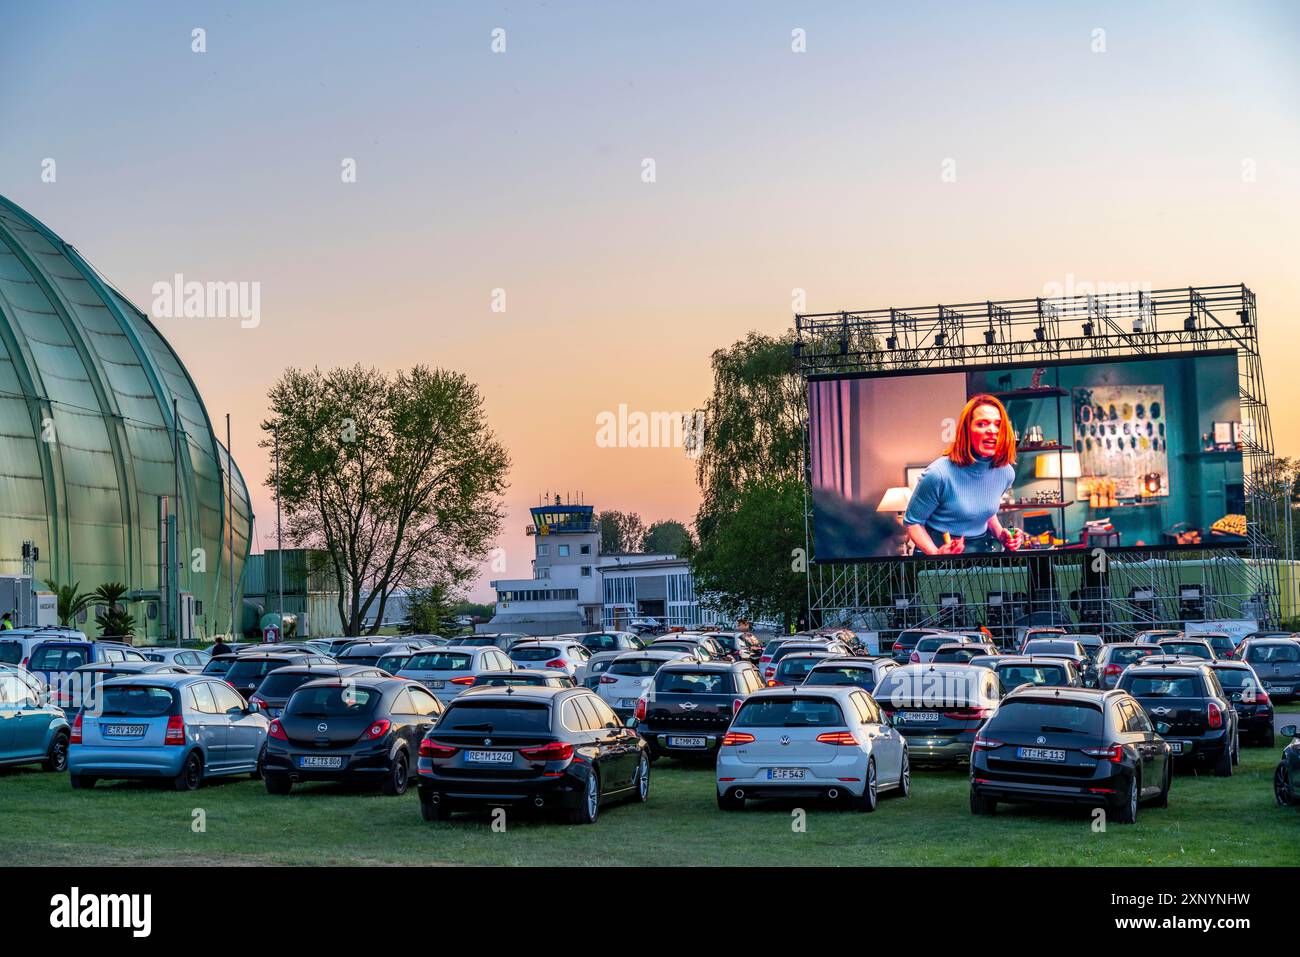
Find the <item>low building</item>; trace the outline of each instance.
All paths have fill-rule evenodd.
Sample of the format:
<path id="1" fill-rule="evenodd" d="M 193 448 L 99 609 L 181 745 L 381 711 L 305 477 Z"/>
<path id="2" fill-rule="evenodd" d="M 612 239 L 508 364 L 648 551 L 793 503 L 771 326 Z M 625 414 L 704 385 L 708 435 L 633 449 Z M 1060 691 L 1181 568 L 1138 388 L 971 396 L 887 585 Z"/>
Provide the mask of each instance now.
<path id="1" fill-rule="evenodd" d="M 699 606 L 695 593 L 693 576 L 689 562 L 674 555 L 622 554 L 603 556 L 598 568 L 601 576 L 603 593 L 602 627 L 609 630 L 626 629 L 631 621 L 638 618 L 654 618 L 667 627 L 692 625 L 709 622 Z"/>

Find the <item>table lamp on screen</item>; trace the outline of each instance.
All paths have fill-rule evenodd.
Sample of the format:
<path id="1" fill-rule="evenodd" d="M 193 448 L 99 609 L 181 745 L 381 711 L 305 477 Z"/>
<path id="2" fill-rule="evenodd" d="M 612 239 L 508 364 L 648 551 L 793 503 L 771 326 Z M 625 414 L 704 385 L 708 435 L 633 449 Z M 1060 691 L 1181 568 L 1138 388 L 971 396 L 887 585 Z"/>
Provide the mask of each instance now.
<path id="1" fill-rule="evenodd" d="M 906 511 L 912 494 L 910 489 L 906 487 L 892 487 L 887 489 L 876 508 L 877 512 L 896 512 L 900 515 Z"/>

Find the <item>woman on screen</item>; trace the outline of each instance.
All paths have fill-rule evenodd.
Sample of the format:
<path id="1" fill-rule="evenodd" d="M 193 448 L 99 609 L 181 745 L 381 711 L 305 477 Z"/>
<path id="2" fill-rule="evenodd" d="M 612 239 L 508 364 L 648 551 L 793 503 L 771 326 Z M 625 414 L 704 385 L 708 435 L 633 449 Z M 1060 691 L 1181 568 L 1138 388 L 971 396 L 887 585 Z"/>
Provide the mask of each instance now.
<path id="1" fill-rule="evenodd" d="M 1023 534 L 1003 528 L 998 519 L 999 502 L 1014 480 L 1015 438 L 1006 412 L 998 398 L 982 393 L 968 400 L 957 421 L 955 439 L 944 454 L 923 471 L 904 515 L 905 532 L 918 551 L 930 555 L 1001 551 L 1004 547 L 1014 550 L 1022 546 Z"/>

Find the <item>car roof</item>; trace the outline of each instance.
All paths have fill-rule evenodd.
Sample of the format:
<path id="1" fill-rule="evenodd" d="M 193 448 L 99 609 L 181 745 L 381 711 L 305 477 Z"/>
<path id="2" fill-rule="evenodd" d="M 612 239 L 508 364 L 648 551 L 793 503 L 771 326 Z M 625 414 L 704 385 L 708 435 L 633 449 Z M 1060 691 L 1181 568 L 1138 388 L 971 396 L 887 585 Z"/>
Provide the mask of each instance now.
<path id="1" fill-rule="evenodd" d="M 1254 668 L 1248 663 L 1243 661 L 1232 659 L 1217 659 L 1207 663 L 1213 668 L 1227 670 L 1248 670 L 1253 672 Z"/>
<path id="2" fill-rule="evenodd" d="M 409 687 L 414 683 L 401 678 L 390 676 L 358 676 L 358 682 L 364 687 L 369 687 L 385 693 L 391 690 Z M 338 677 L 351 677 L 347 676 L 338 675 L 331 677 L 324 677 L 306 682 L 299 686 L 299 690 L 321 687 L 342 686 L 343 683 L 338 681 Z"/>
<path id="3" fill-rule="evenodd" d="M 1023 664 L 1066 665 L 1070 664 L 1070 660 L 1055 656 L 1015 655 L 998 656 L 998 666 L 1005 663 L 1018 664 Z"/>
<path id="4" fill-rule="evenodd" d="M 349 675 L 364 671 L 370 672 L 376 670 L 377 666 L 373 665 L 351 665 L 339 663 L 308 664 L 304 663 L 287 666 L 279 669 L 275 669 L 276 673 L 289 674 L 310 674 L 319 673 L 343 675 Z"/>
<path id="5" fill-rule="evenodd" d="M 1117 689 L 1072 688 L 1056 686 L 1021 686 L 1009 692 L 1002 699 L 1003 703 L 1013 699 L 1028 698 L 1055 698 L 1061 700 L 1100 703 L 1110 698 L 1127 697 L 1128 693 Z"/>
<path id="6" fill-rule="evenodd" d="M 522 685 L 518 686 L 509 686 L 499 689 L 488 686 L 482 686 L 483 690 L 475 692 L 475 700 L 498 700 L 509 701 L 521 699 L 545 703 L 566 695 L 585 694 L 596 695 L 591 689 L 582 687 L 572 687 L 560 688 L 541 685 Z M 448 707 L 452 707 L 460 699 L 459 695 L 449 703 Z"/>
<path id="7" fill-rule="evenodd" d="M 254 661 L 281 660 L 287 660 L 292 661 L 304 656 L 298 655 L 288 655 L 277 653 L 260 653 L 246 654 L 234 656 L 237 662 Z M 218 656 L 224 658 L 228 656 Z"/>
<path id="8" fill-rule="evenodd" d="M 1192 674 L 1197 673 L 1208 666 L 1209 662 L 1203 659 L 1193 658 L 1186 656 L 1160 656 L 1164 657 L 1180 657 L 1185 660 L 1181 662 L 1157 662 L 1153 664 L 1146 659 L 1131 664 L 1124 673 L 1137 675 L 1166 673 L 1181 674 Z"/>
<path id="9" fill-rule="evenodd" d="M 831 657 L 831 653 L 814 651 L 805 651 L 801 652 L 796 652 L 782 657 L 782 664 L 788 661 L 802 659 L 809 659 L 820 660 L 824 658 Z"/>
<path id="10" fill-rule="evenodd" d="M 863 656 L 830 655 L 820 658 L 815 668 L 825 665 L 852 665 L 859 666 L 886 663 L 893 663 L 891 658 L 887 656 Z"/>
<path id="11" fill-rule="evenodd" d="M 724 662 L 704 662 L 694 663 L 687 661 L 673 661 L 664 665 L 662 670 L 681 669 L 686 669 L 694 672 L 698 671 L 723 673 L 728 672 L 742 663 Z"/>
<path id="12" fill-rule="evenodd" d="M 104 681 L 101 687 L 124 685 L 139 685 L 167 687 L 173 687 L 201 681 L 208 681 L 222 683 L 219 678 L 209 675 L 182 673 L 176 673 L 144 672 L 139 674 L 118 676 Z"/>
<path id="13" fill-rule="evenodd" d="M 624 660 L 630 661 L 637 660 L 672 660 L 683 656 L 678 652 L 668 649 L 646 649 L 621 652 L 615 660 L 619 661 Z"/>
<path id="14" fill-rule="evenodd" d="M 744 699 L 746 703 L 759 698 L 782 697 L 787 697 L 792 695 L 796 697 L 842 697 L 861 692 L 857 686 L 831 685 L 819 685 L 792 685 L 761 688 L 751 693 Z"/>

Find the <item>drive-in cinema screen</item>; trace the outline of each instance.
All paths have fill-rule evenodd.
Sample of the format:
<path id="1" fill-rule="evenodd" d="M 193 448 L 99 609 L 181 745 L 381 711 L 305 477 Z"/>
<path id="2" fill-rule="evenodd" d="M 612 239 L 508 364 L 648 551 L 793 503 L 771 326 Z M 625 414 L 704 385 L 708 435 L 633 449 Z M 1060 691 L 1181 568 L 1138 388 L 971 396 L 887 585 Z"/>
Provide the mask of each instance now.
<path id="1" fill-rule="evenodd" d="M 972 556 L 1074 549 L 1165 549 L 1240 546 L 1246 543 L 1241 445 L 1251 441 L 1250 422 L 1241 419 L 1236 355 L 1216 352 L 1133 359 L 1068 361 L 941 372 L 894 372 L 818 378 L 809 381 L 810 434 L 815 556 L 818 561 Z"/>

